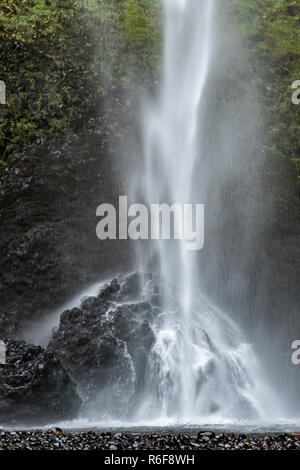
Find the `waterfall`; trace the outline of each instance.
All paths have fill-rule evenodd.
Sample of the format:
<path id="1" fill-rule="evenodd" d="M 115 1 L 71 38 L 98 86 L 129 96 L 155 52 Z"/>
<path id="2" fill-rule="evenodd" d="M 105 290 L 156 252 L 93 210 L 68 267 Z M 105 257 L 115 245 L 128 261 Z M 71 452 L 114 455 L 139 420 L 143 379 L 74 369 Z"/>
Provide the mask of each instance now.
<path id="1" fill-rule="evenodd" d="M 272 395 L 267 389 L 255 354 L 236 324 L 199 293 L 198 255 L 185 249 L 185 241 L 154 240 L 151 245 L 151 263 L 155 259 L 161 281 L 163 301 L 163 311 L 152 325 L 156 340 L 151 352 L 147 369 L 145 390 L 137 407 L 136 418 L 142 422 L 156 420 L 163 424 L 169 422 L 184 423 L 191 422 L 204 423 L 231 422 L 245 420 L 268 420 L 272 413 L 269 405 L 274 402 Z M 201 168 L 199 161 L 205 157 L 199 136 L 205 115 L 202 109 L 213 51 L 213 16 L 216 12 L 215 0 L 164 0 L 165 32 L 163 71 L 157 101 L 149 100 L 144 111 L 144 166 L 134 178 L 139 182 L 138 190 L 148 204 L 181 204 L 202 202 L 194 200 L 197 187 L 196 167 Z M 149 254 L 144 250 L 138 254 L 140 267 L 145 269 L 149 263 Z"/>
<path id="2" fill-rule="evenodd" d="M 178 0 L 166 0 L 164 4 L 166 25 L 165 26 L 165 45 L 163 73 L 159 103 L 146 111 L 144 140 L 145 148 L 145 170 L 142 176 L 142 186 L 145 190 L 145 197 L 149 204 L 156 202 L 167 202 L 181 204 L 192 202 L 193 198 L 193 174 L 196 159 L 199 157 L 197 141 L 198 119 L 198 112 L 203 96 L 208 75 L 212 37 L 212 30 L 213 0 L 205 2 Z M 186 252 L 184 239 L 178 246 L 162 242 L 157 246 L 162 274 L 163 278 L 174 284 L 180 283 L 182 294 L 181 304 L 187 315 L 191 307 L 190 302 L 192 295 L 192 284 L 195 277 L 194 258 Z M 175 265 L 169 261 L 174 258 Z"/>
<path id="3" fill-rule="evenodd" d="M 281 403 L 272 388 L 252 345 L 236 321 L 236 316 L 222 310 L 204 293 L 202 277 L 207 269 L 210 274 L 217 269 L 215 260 L 208 266 L 198 251 L 187 251 L 185 238 L 169 240 L 157 239 L 136 242 L 137 273 L 95 285 L 67 303 L 62 323 L 58 325 L 61 310 L 53 312 L 45 322 L 38 323 L 24 334 L 25 338 L 44 345 L 52 338 L 50 346 L 59 352 L 64 365 L 77 381 L 84 403 L 81 418 L 110 426 L 115 424 L 138 425 L 231 425 L 272 423 L 284 415 Z M 137 202 L 141 196 L 146 206 L 162 204 L 184 206 L 205 203 L 205 214 L 209 213 L 210 221 L 219 217 L 224 180 L 231 182 L 228 160 L 214 160 L 203 140 L 207 115 L 206 98 L 214 56 L 214 17 L 217 13 L 217 0 L 163 0 L 165 30 L 162 74 L 156 98 L 148 98 L 143 110 L 143 160 L 134 173 L 130 198 Z M 73 342 L 73 335 L 87 353 L 88 370 L 81 369 Z M 210 223 L 205 238 L 213 237 L 214 227 L 222 225 Z M 218 186 L 217 197 L 210 198 L 212 183 Z M 174 217 L 174 232 L 180 231 L 179 218 Z M 71 319 L 73 315 L 82 319 L 78 325 Z M 236 131 L 229 120 L 230 136 Z M 205 200 L 198 200 L 200 192 Z"/>

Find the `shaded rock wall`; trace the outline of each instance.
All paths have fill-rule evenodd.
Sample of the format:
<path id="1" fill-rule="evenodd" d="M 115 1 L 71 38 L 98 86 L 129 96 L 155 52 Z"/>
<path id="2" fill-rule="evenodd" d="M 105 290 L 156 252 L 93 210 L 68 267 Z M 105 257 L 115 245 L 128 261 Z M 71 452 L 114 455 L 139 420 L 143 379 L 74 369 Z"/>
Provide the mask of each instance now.
<path id="1" fill-rule="evenodd" d="M 39 347 L 30 345 L 24 342 L 6 339 L 6 365 L 0 365 L 0 423 L 8 425 L 23 424 L 41 425 L 60 420 L 75 418 L 81 406 L 81 401 L 76 391 L 75 385 L 62 367 L 54 352 L 46 351 Z"/>
<path id="2" fill-rule="evenodd" d="M 129 253 L 126 242 L 112 244 L 98 240 L 96 236 L 96 209 L 99 204 L 107 202 L 116 204 L 121 190 L 118 178 L 118 155 L 113 159 L 120 134 L 120 127 L 116 132 L 117 122 L 116 114 L 120 114 L 121 102 L 112 100 L 115 104 L 109 118 L 104 114 L 102 127 L 76 135 L 70 134 L 63 138 L 40 144 L 11 159 L 8 166 L 0 169 L 0 315 L 0 333 L 10 336 L 18 332 L 23 321 L 41 316 L 59 305 L 71 295 L 108 272 L 126 268 L 129 262 Z"/>

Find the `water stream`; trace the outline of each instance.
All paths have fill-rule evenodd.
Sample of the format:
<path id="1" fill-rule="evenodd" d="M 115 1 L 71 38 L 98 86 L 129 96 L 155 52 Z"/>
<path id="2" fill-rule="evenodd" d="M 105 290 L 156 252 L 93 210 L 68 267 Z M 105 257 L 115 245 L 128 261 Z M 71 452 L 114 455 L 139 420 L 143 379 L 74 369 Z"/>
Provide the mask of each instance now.
<path id="1" fill-rule="evenodd" d="M 199 267 L 199 252 L 186 251 L 186 240 L 155 240 L 151 242 L 151 250 L 137 250 L 137 269 L 146 272 L 155 267 L 162 300 L 159 311 L 150 323 L 155 339 L 147 361 L 144 388 L 135 395 L 135 381 L 139 380 L 131 362 L 132 378 L 130 384 L 133 403 L 131 415 L 111 416 L 117 404 L 105 399 L 101 408 L 101 399 L 93 408 L 93 422 L 111 425 L 169 425 L 243 423 L 270 423 L 283 416 L 281 406 L 275 392 L 268 385 L 268 381 L 249 341 L 234 319 L 214 305 L 201 290 L 201 274 L 206 268 L 205 264 Z M 214 51 L 214 16 L 218 14 L 215 0 L 162 0 L 165 22 L 163 66 L 158 98 L 149 99 L 144 107 L 143 131 L 144 161 L 135 174 L 131 197 L 137 201 L 141 194 L 146 204 L 202 204 L 197 198 L 199 181 L 211 181 L 216 162 L 209 168 L 209 159 L 201 139 L 205 122 L 205 108 L 204 103 Z M 34 335 L 44 345 L 51 335 L 50 329 L 58 324 L 60 314 L 56 311 L 45 325 L 37 325 L 25 339 L 31 340 Z M 148 292 L 147 283 L 142 288 L 143 295 L 139 302 L 152 302 L 154 291 Z M 93 287 L 82 295 L 96 295 L 100 286 Z M 105 327 L 110 328 L 113 323 L 113 313 L 109 320 L 104 319 Z M 79 304 L 80 295 L 66 307 L 70 308 Z M 75 426 L 91 424 L 83 417 Z M 207 183 L 202 193 L 205 199 L 205 191 L 212 190 Z M 124 389 L 118 396 L 125 397 L 128 391 Z M 107 393 L 104 386 L 99 394 Z M 118 403 L 120 409 L 125 407 Z"/>
<path id="2" fill-rule="evenodd" d="M 158 268 L 163 284 L 176 286 L 177 302 L 168 294 L 164 299 L 164 311 L 153 324 L 156 342 L 151 352 L 146 389 L 138 416 L 141 421 L 150 417 L 169 420 L 173 418 L 176 422 L 219 422 L 223 420 L 266 419 L 273 401 L 271 392 L 267 391 L 253 351 L 235 324 L 221 312 L 208 303 L 199 293 L 199 271 L 197 267 L 198 255 L 185 249 L 185 240 L 172 242 L 164 240 L 152 241 L 152 257 L 157 259 Z M 157 102 L 149 101 L 144 112 L 144 146 L 145 164 L 140 174 L 136 175 L 139 189 L 149 205 L 154 203 L 185 204 L 202 202 L 194 200 L 198 182 L 194 174 L 196 167 L 201 170 L 199 162 L 206 157 L 198 137 L 205 118 L 202 106 L 208 80 L 213 51 L 214 19 L 216 6 L 214 0 L 163 0 L 165 19 L 165 37 L 163 71 L 160 93 Z M 149 259 L 143 251 L 138 256 L 140 267 L 145 268 Z M 207 165 L 203 165 L 204 172 Z"/>

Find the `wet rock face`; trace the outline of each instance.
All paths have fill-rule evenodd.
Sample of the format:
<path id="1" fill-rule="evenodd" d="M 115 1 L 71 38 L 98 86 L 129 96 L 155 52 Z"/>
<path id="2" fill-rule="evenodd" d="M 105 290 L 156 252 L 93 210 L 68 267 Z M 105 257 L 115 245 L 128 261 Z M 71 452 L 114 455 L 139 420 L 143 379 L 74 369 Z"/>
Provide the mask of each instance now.
<path id="1" fill-rule="evenodd" d="M 111 416 L 123 416 L 125 412 L 130 413 L 135 401 L 144 387 L 145 373 L 148 356 L 154 341 L 154 334 L 150 326 L 150 320 L 157 314 L 156 309 L 143 300 L 139 291 L 139 275 L 135 274 L 120 281 L 114 280 L 102 289 L 97 297 L 88 298 L 83 301 L 80 308 L 75 308 L 62 314 L 59 327 L 47 348 L 56 352 L 63 366 L 78 385 L 85 403 L 85 414 L 96 409 L 106 410 Z"/>
<path id="2" fill-rule="evenodd" d="M 54 352 L 44 351 L 41 347 L 33 346 L 21 341 L 6 340 L 6 365 L 0 365 L 0 423 L 4 425 L 25 424 L 42 425 L 54 421 L 75 418 L 81 405 L 81 401 L 76 391 L 75 385 L 61 365 Z"/>
<path id="3" fill-rule="evenodd" d="M 63 137 L 46 142 L 37 143 L 10 158 L 8 165 L 0 168 L 0 307 L 0 335 L 9 337 L 18 336 L 22 329 L 23 324 L 45 316 L 83 288 L 108 272 L 112 272 L 128 265 L 129 251 L 127 242 L 99 241 L 96 236 L 96 208 L 103 203 L 109 203 L 117 205 L 118 195 L 124 193 L 119 178 L 115 173 L 122 170 L 121 158 L 114 145 L 118 146 L 116 134 L 118 129 L 120 136 L 133 131 L 120 123 L 121 110 L 125 107 L 121 99 L 103 114 L 103 124 L 96 129 L 92 129 L 75 134 L 71 133 Z"/>

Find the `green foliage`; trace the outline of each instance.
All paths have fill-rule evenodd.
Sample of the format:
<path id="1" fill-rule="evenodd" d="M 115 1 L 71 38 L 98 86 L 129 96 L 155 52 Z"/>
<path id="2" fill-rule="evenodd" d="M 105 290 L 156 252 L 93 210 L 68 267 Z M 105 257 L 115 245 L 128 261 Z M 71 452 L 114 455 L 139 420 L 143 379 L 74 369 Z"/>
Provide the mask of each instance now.
<path id="1" fill-rule="evenodd" d="M 90 13 L 89 22 L 91 31 L 99 31 L 100 35 L 94 34 L 94 66 L 101 67 L 103 81 L 107 80 L 125 84 L 132 79 L 148 82 L 154 79 L 158 68 L 161 51 L 161 19 L 160 2 L 156 0 L 87 0 L 87 8 Z"/>
<path id="2" fill-rule="evenodd" d="M 6 33 L 7 37 L 22 41 L 27 41 L 32 42 L 36 40 L 42 41 L 46 38 L 49 40 L 58 40 L 62 41 L 66 34 L 65 28 L 67 28 L 67 34 L 71 34 L 70 25 L 74 19 L 76 23 L 76 16 L 78 11 L 82 10 L 82 2 L 78 1 L 62 0 L 3 0 L 0 10 L 0 20 Z"/>
<path id="3" fill-rule="evenodd" d="M 81 103 L 87 99 L 87 94 L 79 88 L 89 81 L 87 67 L 92 55 L 89 49 L 87 29 L 82 19 L 83 8 L 79 1 L 63 0 L 3 0 L 0 9 L 0 38 L 2 45 L 0 52 L 1 61 L 0 70 L 0 78 L 5 81 L 7 90 L 7 106 L 1 107 L 0 136 L 2 160 L 7 159 L 12 152 L 39 138 L 55 135 L 69 127 L 71 121 L 76 122 L 80 113 Z"/>
<path id="4" fill-rule="evenodd" d="M 159 70 L 161 51 L 161 3 L 157 0 L 1 0 L 0 11 L 0 79 L 6 81 L 8 104 L 0 107 L 0 161 L 5 161 L 13 152 L 38 139 L 59 134 L 71 128 L 75 129 L 96 122 L 105 95 L 110 93 L 111 86 L 126 86 L 132 79 L 141 81 L 148 86 L 152 85 Z M 263 107 L 265 127 L 265 144 L 264 151 L 270 160 L 285 160 L 299 179 L 300 163 L 300 106 L 291 105 L 292 82 L 300 79 L 300 0 L 230 0 L 228 4 L 231 14 L 235 16 L 249 61 L 251 76 Z M 242 78 L 236 76 L 230 78 L 240 89 Z"/>
<path id="5" fill-rule="evenodd" d="M 124 2 L 124 16 L 125 38 L 128 45 L 130 59 L 130 63 L 136 67 L 138 65 L 139 72 L 142 72 L 144 77 L 150 74 L 154 64 L 157 63 L 160 56 L 161 50 L 160 22 L 159 21 L 161 17 L 158 13 L 158 5 L 157 1 L 140 2 L 138 3 L 134 0 L 128 0 Z"/>
<path id="6" fill-rule="evenodd" d="M 300 80 L 300 0 L 249 0 L 245 1 L 239 0 L 233 0 L 233 13 L 237 16 L 241 35 L 244 39 L 244 45 L 250 53 L 250 61 L 260 99 L 263 105 L 265 141 L 265 151 L 270 160 L 276 159 L 281 161 L 285 160 L 286 167 L 293 172 L 295 178 L 300 178 L 300 106 L 293 105 L 291 99 L 293 91 L 291 85 L 296 80 Z"/>
<path id="7" fill-rule="evenodd" d="M 95 119 L 99 113 L 103 99 L 112 84 L 122 85 L 127 83 L 132 75 L 141 77 L 146 81 L 151 82 L 157 69 L 160 47 L 159 3 L 154 0 L 143 1 L 133 0 L 1 0 L 0 11 L 0 79 L 5 81 L 7 88 L 7 106 L 0 106 L 0 158 L 3 162 L 14 152 L 37 139 L 55 135 L 72 128 L 82 127 L 90 122 L 90 118 Z"/>

